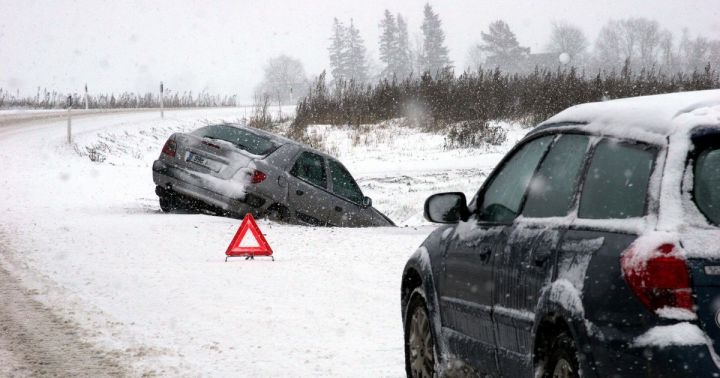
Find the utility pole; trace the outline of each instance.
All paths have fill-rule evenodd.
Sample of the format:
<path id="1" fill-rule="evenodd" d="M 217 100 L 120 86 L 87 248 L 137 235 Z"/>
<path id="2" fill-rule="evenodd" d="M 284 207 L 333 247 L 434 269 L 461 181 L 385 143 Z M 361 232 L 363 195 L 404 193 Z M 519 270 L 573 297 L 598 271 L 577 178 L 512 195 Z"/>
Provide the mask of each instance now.
<path id="1" fill-rule="evenodd" d="M 68 144 L 72 144 L 71 127 L 72 127 L 71 114 L 72 104 L 73 100 L 72 99 L 72 95 L 68 95 L 66 102 L 68 111 L 67 122 L 67 138 Z"/>
<path id="2" fill-rule="evenodd" d="M 164 94 L 164 86 L 162 81 L 161 80 L 160 87 L 160 101 L 161 115 L 161 119 L 164 119 L 164 98 L 163 100 Z"/>

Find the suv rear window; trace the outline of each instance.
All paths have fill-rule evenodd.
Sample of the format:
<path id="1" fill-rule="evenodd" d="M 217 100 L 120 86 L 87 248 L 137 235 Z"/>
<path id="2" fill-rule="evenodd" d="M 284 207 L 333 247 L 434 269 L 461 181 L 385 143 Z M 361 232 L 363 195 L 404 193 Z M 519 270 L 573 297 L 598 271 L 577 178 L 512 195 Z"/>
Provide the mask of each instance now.
<path id="1" fill-rule="evenodd" d="M 240 128 L 227 125 L 215 125 L 202 128 L 192 134 L 205 138 L 222 140 L 233 144 L 239 148 L 248 152 L 254 155 L 266 155 L 275 150 L 278 146 L 268 138 L 257 134 L 245 129 Z"/>
<path id="2" fill-rule="evenodd" d="M 702 151 L 698 156 L 695 164 L 694 173 L 693 197 L 699 209 L 708 219 L 712 223 L 717 225 L 720 224 L 720 148 L 714 147 Z"/>
<path id="3" fill-rule="evenodd" d="M 656 150 L 644 145 L 626 143 L 613 140 L 605 140 L 599 143 L 594 153 L 584 181 L 578 214 L 579 218 L 600 219 L 616 219 L 636 217 L 640 217 L 644 215 L 649 180 L 653 165 Z"/>

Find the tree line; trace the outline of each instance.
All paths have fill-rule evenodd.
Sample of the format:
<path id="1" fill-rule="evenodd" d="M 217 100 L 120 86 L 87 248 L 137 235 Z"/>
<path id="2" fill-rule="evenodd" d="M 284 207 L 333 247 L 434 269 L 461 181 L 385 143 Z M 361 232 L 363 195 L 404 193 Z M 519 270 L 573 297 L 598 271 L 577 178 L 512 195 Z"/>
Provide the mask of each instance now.
<path id="1" fill-rule="evenodd" d="M 653 69 L 666 73 L 701 71 L 708 62 L 714 66 L 720 65 L 720 41 L 700 36 L 692 37 L 686 28 L 678 37 L 660 25 L 657 21 L 639 17 L 606 21 L 594 42 L 590 42 L 580 27 L 564 21 L 550 23 L 551 34 L 541 51 L 534 51 L 522 45 L 506 20 L 491 21 L 486 30 L 478 30 L 479 41 L 470 45 L 463 69 L 475 70 L 479 67 L 496 68 L 509 73 L 532 73 L 537 66 L 543 69 L 553 69 L 572 66 L 590 72 L 619 69 L 627 62 L 632 70 Z M 401 80 L 411 75 L 426 72 L 436 75 L 455 69 L 455 63 L 450 60 L 441 18 L 428 3 L 423 8 L 423 20 L 413 46 L 409 42 L 407 23 L 401 14 L 394 15 L 386 8 L 379 23 L 380 33 L 378 44 L 380 65 L 376 68 L 367 55 L 365 43 L 352 19 L 347 27 L 335 17 L 329 47 L 329 72 L 333 80 L 354 80 L 360 82 L 370 82 L 395 77 Z"/>
<path id="2" fill-rule="evenodd" d="M 85 108 L 85 95 L 80 93 L 65 93 L 38 89 L 36 96 L 21 96 L 18 90 L 14 93 L 0 88 L 0 108 L 25 108 L 48 109 L 62 109 L 68 107 L 68 96 L 72 98 L 73 108 Z M 155 108 L 160 107 L 160 94 L 150 92 L 144 93 L 122 92 L 124 93 L 88 94 L 88 107 L 92 109 L 121 108 Z M 191 107 L 212 107 L 239 106 L 237 95 L 215 95 L 204 92 L 195 94 L 191 91 L 186 92 L 166 92 L 163 97 L 163 105 L 168 108 Z"/>
<path id="3" fill-rule="evenodd" d="M 308 124 L 347 124 L 351 125 L 370 124 L 401 117 L 408 117 L 430 127 L 465 121 L 512 120 L 521 120 L 528 124 L 535 124 L 570 106 L 581 103 L 626 97 L 684 91 L 720 88 L 720 77 L 717 70 L 708 64 L 703 70 L 669 75 L 652 68 L 634 72 L 628 61 L 620 71 L 599 72 L 593 76 L 574 68 L 550 70 L 537 68 L 529 74 L 508 73 L 496 68 L 467 71 L 457 77 L 450 71 L 435 76 L 427 72 L 419 77 L 382 79 L 374 85 L 360 83 L 355 80 L 336 80 L 330 85 L 324 72 L 315 80 L 306 97 L 299 101 L 293 126 L 296 131 L 301 131 Z"/>

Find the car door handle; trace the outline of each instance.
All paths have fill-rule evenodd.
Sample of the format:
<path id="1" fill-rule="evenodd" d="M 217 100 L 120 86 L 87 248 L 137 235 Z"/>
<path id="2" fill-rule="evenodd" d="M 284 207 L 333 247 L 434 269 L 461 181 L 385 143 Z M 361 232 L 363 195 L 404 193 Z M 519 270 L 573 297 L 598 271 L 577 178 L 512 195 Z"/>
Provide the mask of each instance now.
<path id="1" fill-rule="evenodd" d="M 298 189 L 297 191 L 296 189 L 296 194 L 299 196 L 304 194 L 304 193 L 303 191 Z"/>
<path id="2" fill-rule="evenodd" d="M 340 212 L 344 211 L 343 210 L 342 207 L 338 206 L 335 206 L 335 211 Z"/>

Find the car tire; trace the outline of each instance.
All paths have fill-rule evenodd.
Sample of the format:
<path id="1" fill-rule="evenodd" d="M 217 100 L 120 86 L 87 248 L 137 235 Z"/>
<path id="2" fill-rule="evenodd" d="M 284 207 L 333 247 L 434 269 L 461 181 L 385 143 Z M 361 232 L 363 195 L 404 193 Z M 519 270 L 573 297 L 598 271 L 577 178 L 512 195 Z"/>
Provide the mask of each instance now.
<path id="1" fill-rule="evenodd" d="M 290 212 L 288 208 L 282 205 L 277 204 L 270 207 L 267 212 L 267 217 L 272 220 L 282 222 L 288 222 L 290 219 Z"/>
<path id="2" fill-rule="evenodd" d="M 580 378 L 577 351 L 574 340 L 567 332 L 563 332 L 558 335 L 549 343 L 550 347 L 542 360 L 544 368 L 542 378 Z"/>
<path id="3" fill-rule="evenodd" d="M 404 341 L 406 372 L 408 377 L 416 378 L 432 378 L 436 376 L 437 356 L 435 344 L 435 334 L 433 330 L 431 318 L 429 314 L 422 289 L 418 287 L 411 293 L 405 313 L 406 318 L 404 336 Z"/>
<path id="4" fill-rule="evenodd" d="M 177 209 L 177 204 L 175 200 L 173 198 L 169 197 L 159 197 L 159 204 L 162 211 L 166 213 L 171 212 Z"/>

